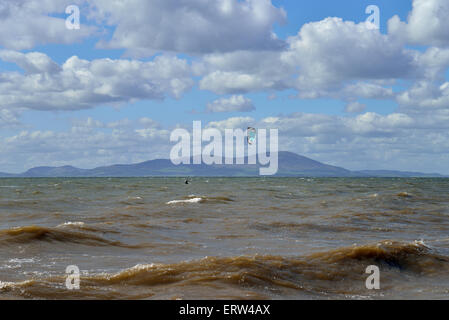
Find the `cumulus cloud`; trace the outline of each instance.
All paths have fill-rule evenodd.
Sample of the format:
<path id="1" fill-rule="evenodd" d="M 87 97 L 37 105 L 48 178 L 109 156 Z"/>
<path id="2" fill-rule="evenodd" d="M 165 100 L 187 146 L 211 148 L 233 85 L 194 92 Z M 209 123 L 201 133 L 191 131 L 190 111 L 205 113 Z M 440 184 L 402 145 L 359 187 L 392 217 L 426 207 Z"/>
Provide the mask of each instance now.
<path id="1" fill-rule="evenodd" d="M 10 49 L 18 50 L 27 49 L 31 49 L 37 45 L 50 43 L 67 44 L 78 42 L 87 37 L 96 33 L 96 28 L 88 25 L 82 25 L 80 29 L 76 30 L 67 30 L 65 23 L 65 18 L 52 17 L 51 14 L 64 13 L 67 6 L 73 4 L 80 4 L 82 1 L 74 0 L 15 0 L 13 1 L 0 1 L 0 46 Z"/>
<path id="2" fill-rule="evenodd" d="M 449 109 L 449 82 L 445 82 L 441 85 L 437 85 L 431 82 L 425 81 L 420 81 L 416 83 L 409 89 L 399 94 L 397 100 L 401 107 L 406 111 L 423 112 L 440 108 Z"/>
<path id="3" fill-rule="evenodd" d="M 208 90 L 220 94 L 236 94 L 267 90 L 280 90 L 288 88 L 289 77 L 292 75 L 292 68 L 281 61 L 280 56 L 281 52 L 260 51 L 256 52 L 250 51 L 238 51 L 230 53 L 205 55 L 201 61 L 194 64 L 194 70 L 198 75 L 203 76 L 199 83 L 201 90 Z"/>
<path id="4" fill-rule="evenodd" d="M 0 59 L 7 62 L 15 63 L 20 67 L 28 74 L 51 73 L 55 73 L 60 71 L 61 69 L 58 64 L 53 61 L 45 54 L 38 52 L 31 52 L 27 54 L 24 54 L 20 52 L 8 50 L 2 50 L 0 53 Z"/>
<path id="5" fill-rule="evenodd" d="M 284 46 L 284 42 L 278 38 L 273 31 L 273 24 L 278 23 L 283 24 L 286 20 L 286 12 L 281 8 L 274 7 L 270 0 L 219 0 L 215 1 L 199 0 L 130 0 L 120 1 L 98 0 L 17 0 L 0 2 L 0 45 L 5 48 L 17 50 L 31 49 L 37 45 L 52 43 L 69 44 L 79 41 L 93 35 L 99 35 L 99 27 L 84 23 L 79 30 L 67 30 L 64 17 L 60 17 L 56 14 L 65 14 L 66 6 L 75 4 L 80 7 L 84 20 L 95 22 L 99 25 L 106 24 L 115 27 L 111 39 L 99 41 L 98 46 L 104 48 L 125 48 L 129 54 L 140 56 L 151 56 L 159 52 L 203 53 L 212 52 L 224 52 L 238 50 L 278 50 Z"/>
<path id="6" fill-rule="evenodd" d="M 447 18 L 449 15 L 449 2 L 446 0 L 413 0 L 413 8 L 408 17 L 407 22 L 402 22 L 397 15 L 390 19 L 388 23 L 389 32 L 402 40 L 412 44 L 438 46 L 449 46 L 449 22 Z"/>
<path id="7" fill-rule="evenodd" d="M 0 128 L 7 127 L 15 126 L 20 124 L 18 111 L 17 113 L 11 110 L 5 109 L 0 108 Z"/>
<path id="8" fill-rule="evenodd" d="M 356 101 L 348 103 L 345 107 L 345 112 L 350 113 L 358 113 L 362 112 L 366 109 L 366 105 Z"/>
<path id="9" fill-rule="evenodd" d="M 93 119 L 91 116 L 86 119 L 76 119 L 72 121 L 72 131 L 89 131 L 93 129 L 118 129 L 129 128 L 136 124 L 127 118 L 109 122 L 105 122 L 98 120 Z M 144 123 L 146 121 L 152 120 L 147 118 L 139 119 L 138 124 Z"/>
<path id="10" fill-rule="evenodd" d="M 145 127 L 146 128 L 160 128 L 160 124 L 156 121 L 152 119 L 146 117 L 142 117 L 144 118 L 139 119 L 139 124 Z"/>
<path id="11" fill-rule="evenodd" d="M 271 0 L 218 0 L 214 1 L 200 0 L 127 0 L 123 1 L 93 0 L 92 16 L 102 20 L 116 27 L 111 40 L 100 44 L 101 48 L 126 48 L 131 55 L 149 56 L 162 51 L 193 53 L 228 52 L 238 50 L 277 50 L 283 46 L 283 41 L 279 40 L 272 30 L 273 24 L 286 22 L 286 12 L 272 5 Z"/>
<path id="12" fill-rule="evenodd" d="M 339 98 L 345 100 L 350 100 L 355 97 L 367 99 L 389 99 L 394 98 L 395 95 L 392 88 L 383 86 L 389 84 L 388 82 L 384 84 L 380 84 L 373 82 L 366 82 L 360 81 L 355 83 L 351 83 L 345 86 L 342 90 L 337 92 L 333 94 L 334 98 Z"/>
<path id="13" fill-rule="evenodd" d="M 402 43 L 387 35 L 382 34 L 376 29 L 367 28 L 365 23 L 358 24 L 338 18 L 327 18 L 321 21 L 304 24 L 296 36 L 288 38 L 288 45 L 284 50 L 275 52 L 259 51 L 261 52 L 239 51 L 228 53 L 217 53 L 204 56 L 202 60 L 194 65 L 195 72 L 202 77 L 199 88 L 221 94 L 237 94 L 261 91 L 275 91 L 287 89 L 297 89 L 300 98 L 310 98 L 331 97 L 348 101 L 360 98 L 381 99 L 388 99 L 394 96 L 391 86 L 397 78 L 411 79 L 422 75 L 425 69 L 420 66 L 419 52 L 405 49 Z"/>
<path id="14" fill-rule="evenodd" d="M 289 49 L 282 56 L 282 60 L 290 66 L 299 68 L 299 75 L 296 82 L 296 87 L 300 92 L 300 96 L 307 97 L 319 97 L 325 95 L 330 91 L 340 89 L 344 81 L 384 80 L 410 77 L 416 69 L 415 62 L 415 54 L 404 49 L 401 43 L 396 41 L 387 35 L 381 34 L 378 29 L 368 29 L 365 23 L 357 24 L 351 21 L 344 21 L 340 18 L 327 18 L 321 21 L 305 24 L 297 35 L 288 39 Z"/>
<path id="15" fill-rule="evenodd" d="M 190 67 L 186 61 L 175 57 L 159 56 L 150 61 L 100 59 L 89 61 L 81 59 L 76 56 L 69 58 L 61 67 L 44 54 L 35 52 L 25 54 L 11 51 L 0 51 L 0 59 L 15 63 L 24 69 L 25 73 L 13 72 L 0 73 L 0 105 L 5 108 L 24 108 L 42 110 L 71 110 L 91 108 L 100 105 L 130 102 L 147 99 L 163 99 L 167 96 L 178 98 L 193 86 Z"/>
<path id="16" fill-rule="evenodd" d="M 426 79 L 430 81 L 441 81 L 445 79 L 445 74 L 449 66 L 449 49 L 442 49 L 434 47 L 430 47 L 423 53 L 419 55 L 417 59 L 418 65 L 420 69 L 419 73 L 420 77 Z"/>
<path id="17" fill-rule="evenodd" d="M 255 121 L 255 119 L 251 117 L 232 117 L 227 119 L 218 121 L 212 121 L 207 124 L 206 127 L 215 128 L 221 130 L 239 128 L 245 129 L 249 126 L 253 125 Z"/>
<path id="18" fill-rule="evenodd" d="M 449 49 L 444 49 L 431 47 L 418 56 L 417 60 L 420 71 L 420 76 L 407 88 L 395 96 L 400 108 L 404 112 L 412 112 L 417 113 L 433 112 L 437 109 L 449 109 L 449 84 L 445 76 L 449 66 Z"/>
<path id="19" fill-rule="evenodd" d="M 221 98 L 216 100 L 212 102 L 207 105 L 206 111 L 215 113 L 220 112 L 249 112 L 255 110 L 255 108 L 251 100 L 241 95 L 233 95 L 228 98 Z"/>

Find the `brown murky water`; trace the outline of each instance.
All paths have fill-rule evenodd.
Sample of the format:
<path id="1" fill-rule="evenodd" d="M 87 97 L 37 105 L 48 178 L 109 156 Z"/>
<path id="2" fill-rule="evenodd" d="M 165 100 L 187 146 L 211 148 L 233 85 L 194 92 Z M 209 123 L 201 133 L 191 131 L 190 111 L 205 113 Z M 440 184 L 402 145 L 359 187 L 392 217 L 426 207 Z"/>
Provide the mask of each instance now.
<path id="1" fill-rule="evenodd" d="M 0 299 L 179 299 L 400 299 L 449 299 L 449 179 L 357 179 L 257 178 L 196 178 L 187 186 L 182 178 L 112 178 L 66 179 L 0 179 Z M 81 271 L 80 290 L 67 290 L 65 268 L 75 264 Z M 369 290 L 364 286 L 368 275 L 364 272 L 370 264 L 380 268 L 380 290 Z"/>

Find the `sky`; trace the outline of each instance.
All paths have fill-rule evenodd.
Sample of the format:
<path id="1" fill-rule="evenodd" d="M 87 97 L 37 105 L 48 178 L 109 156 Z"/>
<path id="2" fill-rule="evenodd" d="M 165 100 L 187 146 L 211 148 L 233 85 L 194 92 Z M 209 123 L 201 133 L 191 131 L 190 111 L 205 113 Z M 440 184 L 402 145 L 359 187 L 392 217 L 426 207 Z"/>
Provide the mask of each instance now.
<path id="1" fill-rule="evenodd" d="M 168 158 L 171 149 L 170 132 L 179 127 L 191 130 L 193 121 L 202 121 L 202 126 L 223 129 L 255 127 L 279 129 L 279 150 L 291 151 L 330 164 L 352 169 L 381 169 L 449 173 L 449 0 L 314 0 L 120 0 L 0 0 L 0 172 L 19 173 L 36 166 L 57 166 L 70 165 L 85 168 L 121 163 L 134 163 L 159 158 Z M 66 25 L 75 22 L 65 10 L 71 4 L 80 9 L 80 29 L 70 29 Z M 371 5 L 379 7 L 379 27 L 366 21 L 374 13 L 365 9 Z"/>

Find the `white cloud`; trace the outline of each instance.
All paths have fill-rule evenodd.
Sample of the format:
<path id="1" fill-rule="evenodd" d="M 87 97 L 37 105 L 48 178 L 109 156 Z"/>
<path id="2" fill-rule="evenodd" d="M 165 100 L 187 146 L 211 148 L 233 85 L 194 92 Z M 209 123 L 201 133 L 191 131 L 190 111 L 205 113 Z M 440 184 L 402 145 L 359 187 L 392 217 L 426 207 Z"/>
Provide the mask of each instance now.
<path id="1" fill-rule="evenodd" d="M 19 119 L 19 114 L 16 112 L 6 109 L 4 109 L 0 108 L 0 128 L 5 127 L 15 126 L 20 124 Z"/>
<path id="2" fill-rule="evenodd" d="M 366 109 L 366 105 L 358 102 L 356 101 L 348 103 L 345 107 L 345 112 L 350 113 L 358 113 L 362 112 Z"/>
<path id="3" fill-rule="evenodd" d="M 422 78 L 433 81 L 441 81 L 445 79 L 445 73 L 449 66 L 449 49 L 442 49 L 434 47 L 430 47 L 423 53 L 418 56 L 418 65 L 420 69 L 419 73 Z"/>
<path id="4" fill-rule="evenodd" d="M 385 116 L 371 112 L 367 112 L 352 119 L 350 118 L 343 118 L 342 120 L 345 126 L 347 126 L 354 135 L 354 136 L 361 135 L 373 136 L 380 135 L 380 136 L 394 134 L 398 134 L 402 128 L 413 128 L 416 121 L 406 114 L 396 113 L 389 114 Z"/>
<path id="5" fill-rule="evenodd" d="M 344 21 L 340 18 L 327 18 L 321 21 L 304 24 L 297 36 L 289 38 L 289 49 L 282 56 L 282 60 L 293 67 L 299 68 L 299 76 L 296 83 L 296 87 L 300 92 L 300 96 L 307 97 L 318 97 L 328 95 L 330 91 L 339 90 L 345 81 L 382 80 L 411 77 L 415 70 L 415 54 L 404 49 L 401 43 L 386 35 L 381 34 L 378 29 L 368 29 L 365 23 L 357 24 L 351 21 Z"/>
<path id="6" fill-rule="evenodd" d="M 273 81 L 267 80 L 255 74 L 247 74 L 236 72 L 231 72 L 215 71 L 200 80 L 200 88 L 204 90 L 209 90 L 218 94 L 237 93 L 243 93 L 268 89 L 273 86 Z"/>
<path id="7" fill-rule="evenodd" d="M 194 65 L 194 70 L 198 75 L 203 76 L 199 83 L 200 89 L 207 90 L 220 94 L 238 94 L 256 91 L 284 89 L 288 87 L 289 76 L 292 72 L 292 68 L 280 62 L 280 52 L 260 51 L 256 52 L 248 51 L 237 51 L 229 53 L 205 55 L 201 60 Z"/>
<path id="8" fill-rule="evenodd" d="M 401 21 L 399 17 L 395 16 L 389 20 L 388 25 L 389 32 L 400 39 L 412 44 L 439 46 L 449 46 L 449 23 L 448 19 L 449 13 L 449 2 L 446 0 L 413 0 L 413 8 L 408 17 L 407 22 Z"/>
<path id="9" fill-rule="evenodd" d="M 350 100 L 354 97 L 362 98 L 367 99 L 390 99 L 395 97 L 394 93 L 391 87 L 386 87 L 380 84 L 373 82 L 364 82 L 360 81 L 358 82 L 346 85 L 343 89 L 335 94 L 334 97 L 338 99 L 339 98 L 346 100 Z"/>
<path id="10" fill-rule="evenodd" d="M 284 50 L 276 52 L 258 51 L 260 52 L 240 51 L 228 53 L 217 53 L 204 56 L 202 60 L 193 65 L 196 74 L 201 75 L 200 89 L 207 90 L 220 94 L 237 94 L 261 91 L 275 91 L 287 89 L 299 90 L 299 98 L 312 98 L 329 97 L 351 101 L 359 98 L 380 99 L 388 99 L 395 96 L 391 87 L 396 79 L 403 78 L 412 79 L 423 74 L 425 61 L 419 61 L 419 52 L 404 49 L 402 43 L 387 35 L 381 34 L 379 30 L 367 28 L 365 23 L 358 24 L 338 18 L 328 18 L 321 21 L 304 24 L 297 35 L 288 39 L 288 45 Z M 439 61 L 444 58 L 441 52 Z"/>
<path id="11" fill-rule="evenodd" d="M 72 110 L 90 108 L 100 105 L 121 103 L 147 99 L 162 99 L 168 96 L 178 98 L 193 86 L 190 67 L 186 61 L 175 57 L 159 56 L 152 61 L 99 59 L 90 61 L 79 59 L 76 55 L 70 58 L 60 67 L 44 54 L 35 52 L 23 54 L 18 52 L 0 51 L 0 59 L 16 63 L 24 69 L 25 73 L 11 72 L 0 73 L 0 106 L 6 108 L 24 108 L 42 110 Z"/>
<path id="12" fill-rule="evenodd" d="M 216 100 L 212 102 L 207 105 L 206 111 L 215 113 L 220 112 L 247 112 L 255 110 L 255 108 L 251 100 L 241 95 L 233 95 L 228 98 L 221 98 Z"/>
<path id="13" fill-rule="evenodd" d="M 96 28 L 83 24 L 79 30 L 68 30 L 65 25 L 65 19 L 51 16 L 49 14 L 58 13 L 64 13 L 67 6 L 71 4 L 78 4 L 82 1 L 74 0 L 20 0 L 8 1 L 4 0 L 0 2 L 0 46 L 14 50 L 31 49 L 37 45 L 50 43 L 67 44 L 78 42 L 87 37 L 96 33 Z"/>
<path id="14" fill-rule="evenodd" d="M 419 69 L 420 76 L 406 89 L 395 96 L 400 108 L 404 112 L 420 112 L 418 113 L 432 112 L 436 109 L 449 109 L 449 84 L 446 79 L 446 75 L 449 65 L 449 49 L 443 49 L 431 47 L 419 56 L 417 60 Z"/>
<path id="15" fill-rule="evenodd" d="M 127 118 L 109 122 L 106 123 L 99 120 L 96 120 L 91 117 L 86 118 L 88 119 L 74 119 L 72 122 L 72 131 L 90 131 L 93 129 L 118 129 L 131 128 L 135 123 Z M 139 119 L 138 124 L 146 123 L 144 122 L 152 120 L 147 118 Z"/>
<path id="16" fill-rule="evenodd" d="M 449 82 L 445 82 L 439 86 L 431 82 L 425 81 L 421 81 L 416 83 L 409 89 L 398 95 L 397 100 L 401 107 L 404 111 L 425 112 L 429 110 L 434 110 L 440 108 L 449 109 Z"/>
<path id="17" fill-rule="evenodd" d="M 93 0 L 94 8 L 91 15 L 116 27 L 111 40 L 100 44 L 104 48 L 125 48 L 130 54 L 140 56 L 149 56 L 162 51 L 190 53 L 227 52 L 237 50 L 277 50 L 283 46 L 283 42 L 276 37 L 272 30 L 273 24 L 282 23 L 286 20 L 286 14 L 284 10 L 274 7 L 270 0 L 217 0 L 213 1 L 203 0 L 127 0 L 123 1 Z"/>
<path id="18" fill-rule="evenodd" d="M 212 121 L 208 123 L 205 127 L 216 128 L 223 131 L 226 129 L 231 129 L 238 128 L 245 129 L 249 126 L 255 125 L 254 124 L 256 120 L 254 118 L 248 117 L 232 117 L 227 119 L 218 121 Z"/>
<path id="19" fill-rule="evenodd" d="M 139 119 L 139 124 L 145 127 L 146 128 L 160 128 L 160 124 L 154 120 L 146 117 L 142 117 L 144 118 Z"/>
<path id="20" fill-rule="evenodd" d="M 20 67 L 28 74 L 50 73 L 54 73 L 58 72 L 62 69 L 45 54 L 38 52 L 32 52 L 25 54 L 19 52 L 8 50 L 2 50 L 0 53 L 0 59 L 4 61 L 9 62 L 16 63 Z"/>

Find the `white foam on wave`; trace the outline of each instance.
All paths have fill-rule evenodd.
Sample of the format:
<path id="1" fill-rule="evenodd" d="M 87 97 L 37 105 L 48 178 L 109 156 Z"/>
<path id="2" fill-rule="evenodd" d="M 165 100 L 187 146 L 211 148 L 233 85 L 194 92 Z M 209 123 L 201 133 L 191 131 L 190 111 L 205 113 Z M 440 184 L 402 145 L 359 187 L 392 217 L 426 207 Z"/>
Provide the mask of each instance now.
<path id="1" fill-rule="evenodd" d="M 13 258 L 7 261 L 10 263 L 20 263 L 18 264 L 25 263 L 33 263 L 37 261 L 33 258 Z"/>
<path id="2" fill-rule="evenodd" d="M 28 264 L 35 263 L 38 261 L 36 259 L 32 258 L 12 258 L 7 261 L 6 264 L 0 266 L 0 268 L 1 270 L 6 269 L 21 269 L 23 264 Z"/>
<path id="3" fill-rule="evenodd" d="M 24 280 L 26 281 L 18 282 L 4 282 L 0 281 L 0 290 L 11 289 L 25 286 L 34 282 L 33 280 Z"/>
<path id="4" fill-rule="evenodd" d="M 170 204 L 187 203 L 198 203 L 203 199 L 199 197 L 194 197 L 196 198 L 193 198 L 185 200 L 173 200 L 166 203 L 166 204 L 170 205 Z"/>
<path id="5" fill-rule="evenodd" d="M 72 226 L 77 226 L 79 227 L 84 226 L 84 222 L 66 222 L 62 224 L 60 224 L 56 227 Z"/>
<path id="6" fill-rule="evenodd" d="M 415 240 L 413 244 L 418 247 L 422 246 L 426 248 L 430 248 L 429 249 L 431 248 L 425 243 L 423 239 L 419 239 L 421 240 Z"/>

